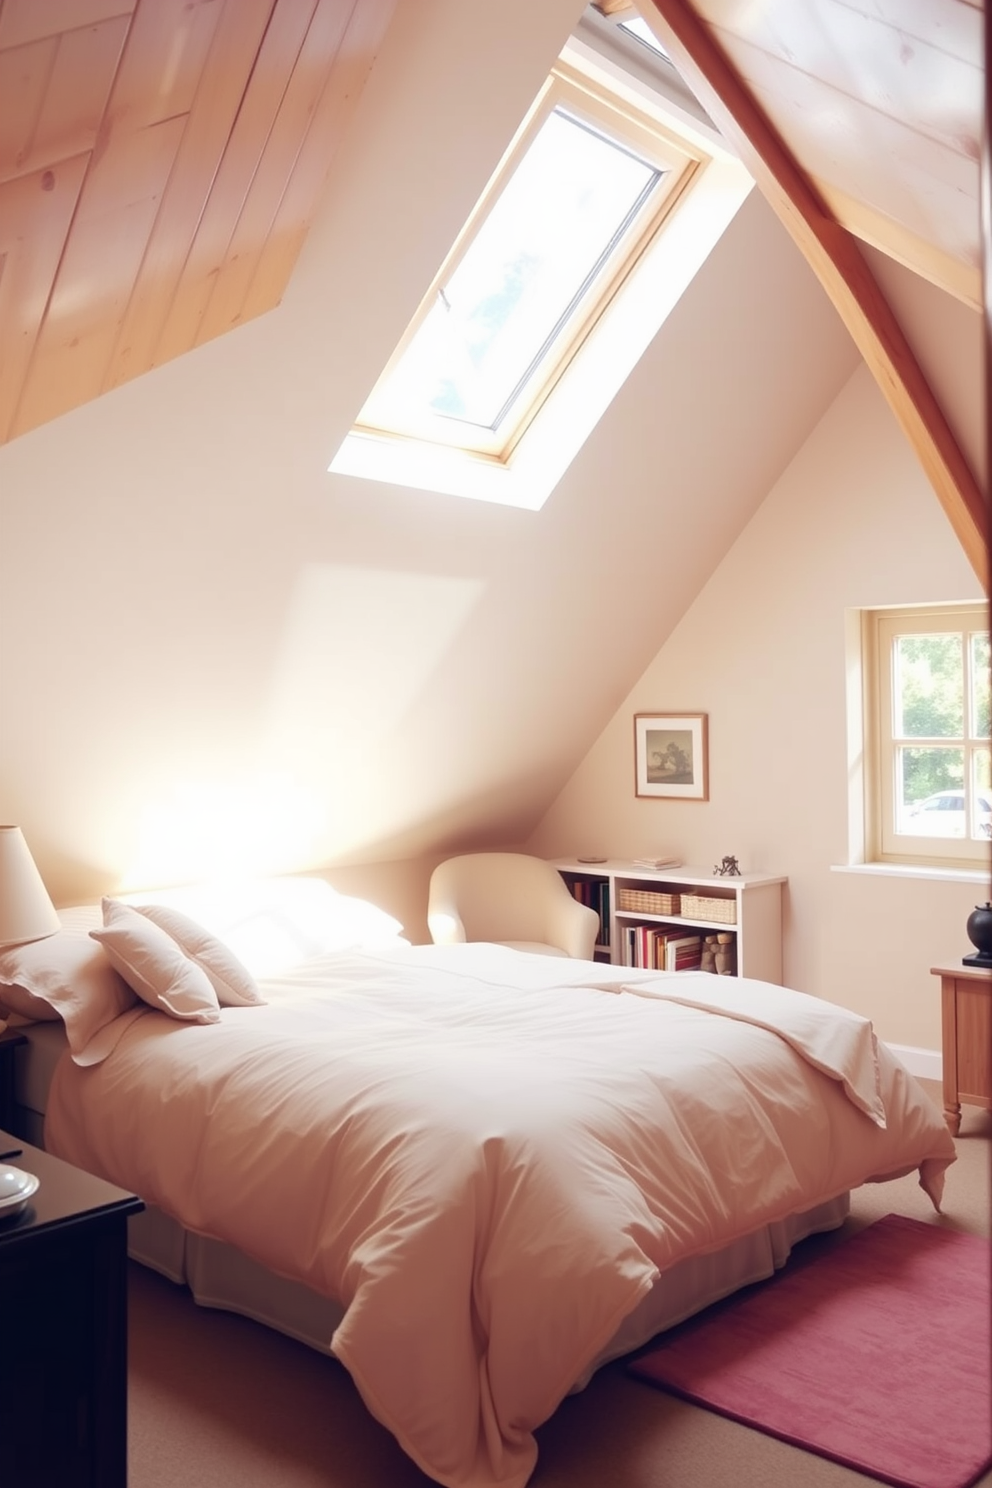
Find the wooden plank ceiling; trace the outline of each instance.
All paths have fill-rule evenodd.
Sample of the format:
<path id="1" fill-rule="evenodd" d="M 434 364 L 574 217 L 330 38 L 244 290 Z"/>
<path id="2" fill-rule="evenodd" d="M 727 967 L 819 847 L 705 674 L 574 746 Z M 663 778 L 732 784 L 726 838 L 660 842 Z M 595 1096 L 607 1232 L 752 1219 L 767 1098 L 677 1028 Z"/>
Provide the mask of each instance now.
<path id="1" fill-rule="evenodd" d="M 338 141 L 365 79 L 396 0 L 0 0 L 0 443 L 9 440 L 278 304 L 296 259 Z"/>
<path id="2" fill-rule="evenodd" d="M 0 0 L 0 444 L 275 306 L 285 289 L 342 131 L 361 89 L 397 0 Z M 718 127 L 732 141 L 831 295 L 925 468 L 976 572 L 986 581 L 986 502 L 857 243 L 866 241 L 969 304 L 981 306 L 980 176 L 985 82 L 981 0 L 596 0 L 601 11 L 639 8 Z"/>
<path id="3" fill-rule="evenodd" d="M 691 8 L 788 148 L 833 217 L 852 233 L 979 310 L 982 305 L 980 215 L 980 165 L 984 106 L 983 11 L 979 0 L 764 0 L 759 6 L 739 0 L 693 0 Z"/>
<path id="4" fill-rule="evenodd" d="M 976 573 L 988 590 L 988 504 L 858 244 L 865 241 L 975 308 L 982 307 L 982 231 L 981 184 L 985 102 L 983 5 L 977 0 L 726 0 L 638 0 L 637 6 L 718 128 L 734 145 L 833 300 L 927 474 Z M 604 14 L 635 8 L 632 0 L 601 0 Z"/>

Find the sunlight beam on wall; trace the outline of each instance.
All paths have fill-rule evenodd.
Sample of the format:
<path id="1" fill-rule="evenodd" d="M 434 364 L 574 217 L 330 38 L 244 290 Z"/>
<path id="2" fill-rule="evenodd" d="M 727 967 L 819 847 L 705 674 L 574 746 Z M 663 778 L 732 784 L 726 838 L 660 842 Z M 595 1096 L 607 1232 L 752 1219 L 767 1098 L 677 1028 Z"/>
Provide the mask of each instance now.
<path id="1" fill-rule="evenodd" d="M 322 805 L 315 795 L 286 774 L 263 772 L 225 777 L 176 780 L 160 798 L 148 802 L 141 816 L 137 853 L 121 884 L 123 890 L 141 889 L 185 882 L 212 881 L 275 873 L 313 862 L 316 845 L 326 824 Z"/>
<path id="2" fill-rule="evenodd" d="M 375 840 L 385 799 L 403 771 L 390 769 L 391 751 L 402 750 L 402 724 L 463 627 L 482 591 L 484 581 L 311 563 L 300 570 L 277 648 L 257 738 L 246 738 L 228 773 L 214 761 L 209 769 L 170 780 L 140 808 L 136 850 L 120 886 L 125 891 L 185 882 L 294 871 L 326 863 L 330 857 Z"/>

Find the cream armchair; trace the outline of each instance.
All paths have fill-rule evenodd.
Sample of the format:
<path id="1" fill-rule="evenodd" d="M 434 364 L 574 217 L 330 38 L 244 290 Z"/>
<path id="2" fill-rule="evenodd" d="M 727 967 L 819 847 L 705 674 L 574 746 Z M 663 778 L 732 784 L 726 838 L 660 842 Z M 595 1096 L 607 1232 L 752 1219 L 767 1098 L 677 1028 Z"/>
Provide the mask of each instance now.
<path id="1" fill-rule="evenodd" d="M 593 960 L 599 922 L 596 912 L 575 900 L 556 869 L 543 859 L 515 853 L 479 853 L 457 856 L 440 864 L 432 874 L 429 891 L 428 924 L 434 944 L 482 941 L 504 944 L 520 950 Z"/>

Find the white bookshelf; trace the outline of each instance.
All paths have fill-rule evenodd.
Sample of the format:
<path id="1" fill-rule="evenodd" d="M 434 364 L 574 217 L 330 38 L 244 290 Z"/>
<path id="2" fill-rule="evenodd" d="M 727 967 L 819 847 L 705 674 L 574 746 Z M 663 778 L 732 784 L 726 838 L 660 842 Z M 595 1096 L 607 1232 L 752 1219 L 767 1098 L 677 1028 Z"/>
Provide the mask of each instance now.
<path id="1" fill-rule="evenodd" d="M 611 859 L 599 864 L 582 863 L 572 858 L 553 862 L 570 888 L 579 880 L 594 886 L 594 896 L 605 891 L 608 907 L 601 916 L 601 931 L 596 958 L 622 965 L 624 929 L 633 924 L 698 930 L 702 934 L 732 934 L 736 975 L 780 984 L 782 979 L 782 892 L 786 877 L 762 873 L 744 873 L 739 876 L 721 876 L 700 868 L 657 869 L 643 868 L 631 862 Z M 676 895 L 720 901 L 719 912 L 711 917 L 703 913 L 655 913 L 620 907 L 624 890 Z"/>

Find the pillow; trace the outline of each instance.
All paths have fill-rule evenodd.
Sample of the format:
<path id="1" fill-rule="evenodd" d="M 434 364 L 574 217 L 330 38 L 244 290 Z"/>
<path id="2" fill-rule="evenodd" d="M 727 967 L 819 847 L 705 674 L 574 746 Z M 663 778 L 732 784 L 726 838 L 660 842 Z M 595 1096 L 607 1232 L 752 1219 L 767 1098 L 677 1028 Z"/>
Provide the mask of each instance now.
<path id="1" fill-rule="evenodd" d="M 0 950 L 0 1008 L 32 1021 L 49 1021 L 62 1018 L 73 1060 L 80 1065 L 96 1064 L 106 1057 L 137 1012 L 135 994 L 110 963 L 104 951 L 89 938 L 88 927 L 99 923 L 100 911 L 93 905 L 58 911 L 62 930 L 43 939 Z"/>
<path id="2" fill-rule="evenodd" d="M 249 972 L 224 943 L 195 921 L 178 910 L 167 906 L 151 904 L 133 906 L 144 916 L 170 936 L 182 952 L 205 972 L 221 1006 L 245 1006 L 260 1005 L 265 1002 Z"/>
<path id="3" fill-rule="evenodd" d="M 217 997 L 205 971 L 185 955 L 167 933 L 137 911 L 115 900 L 104 898 L 102 902 L 104 926 L 89 932 L 91 938 L 101 945 L 112 964 L 142 1001 L 180 1020 L 207 1023 L 219 1021 L 220 1013 Z"/>
<path id="4" fill-rule="evenodd" d="M 8 985 L 0 981 L 0 1016 L 5 1016 L 13 1026 L 22 1026 L 41 1021 L 59 1021 L 61 1015 L 57 1008 L 41 996 L 33 992 L 29 988 L 15 984 Z"/>
<path id="5" fill-rule="evenodd" d="M 180 910 L 221 940 L 255 978 L 286 972 L 315 956 L 337 951 L 407 943 L 400 936 L 402 924 L 373 904 L 338 894 L 327 881 L 316 876 L 294 875 L 214 884 L 192 885 L 125 895 L 120 901 L 141 909 L 153 904 Z"/>

